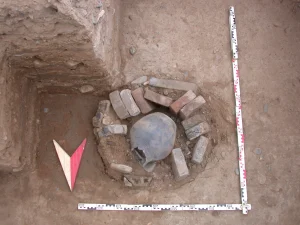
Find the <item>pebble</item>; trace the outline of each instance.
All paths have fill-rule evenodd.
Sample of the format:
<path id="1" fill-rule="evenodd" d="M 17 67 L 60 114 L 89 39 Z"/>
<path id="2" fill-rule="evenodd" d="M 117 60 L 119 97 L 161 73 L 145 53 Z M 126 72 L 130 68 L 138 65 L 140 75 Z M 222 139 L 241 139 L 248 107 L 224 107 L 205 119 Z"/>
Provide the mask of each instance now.
<path id="1" fill-rule="evenodd" d="M 260 148 L 256 148 L 255 150 L 255 154 L 260 155 L 262 154 L 262 150 Z"/>
<path id="2" fill-rule="evenodd" d="M 129 51 L 131 55 L 134 55 L 136 52 L 136 48 L 134 47 L 130 47 Z"/>
<path id="3" fill-rule="evenodd" d="M 110 166 L 110 168 L 119 172 L 126 174 L 131 173 L 133 169 L 129 166 L 121 164 L 111 163 Z"/>
<path id="4" fill-rule="evenodd" d="M 49 112 L 49 108 L 44 108 L 44 113 L 48 113 Z"/>
<path id="5" fill-rule="evenodd" d="M 239 169 L 237 167 L 235 170 L 235 174 L 238 175 L 239 175 Z"/>
<path id="6" fill-rule="evenodd" d="M 190 141 L 186 141 L 186 145 L 189 145 L 191 142 Z"/>
<path id="7" fill-rule="evenodd" d="M 224 159 L 226 156 L 226 152 L 223 151 L 221 154 Z"/>
<path id="8" fill-rule="evenodd" d="M 83 86 L 79 88 L 79 91 L 82 93 L 86 93 L 94 91 L 94 87 L 90 85 L 83 85 Z"/>
<path id="9" fill-rule="evenodd" d="M 265 184 L 266 180 L 266 176 L 262 174 L 259 174 L 258 177 L 258 181 L 261 185 Z"/>
<path id="10" fill-rule="evenodd" d="M 163 93 L 164 95 L 168 95 L 169 94 L 167 90 L 164 90 Z"/>
<path id="11" fill-rule="evenodd" d="M 268 111 L 268 104 L 264 104 L 263 109 L 266 114 Z"/>

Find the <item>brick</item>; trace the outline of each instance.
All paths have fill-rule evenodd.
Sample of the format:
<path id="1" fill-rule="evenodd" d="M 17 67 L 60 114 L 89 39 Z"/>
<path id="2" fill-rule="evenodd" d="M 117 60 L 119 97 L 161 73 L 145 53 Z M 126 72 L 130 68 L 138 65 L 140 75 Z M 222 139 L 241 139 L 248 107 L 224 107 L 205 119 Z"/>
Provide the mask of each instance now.
<path id="1" fill-rule="evenodd" d="M 209 132 L 210 131 L 210 127 L 208 123 L 207 122 L 203 122 L 199 124 L 198 124 L 195 126 L 187 130 L 186 131 L 186 135 L 189 140 L 192 140 L 200 136 Z"/>
<path id="2" fill-rule="evenodd" d="M 191 90 L 196 93 L 197 93 L 197 89 L 198 89 L 196 84 L 187 82 L 180 81 L 174 80 L 159 79 L 151 77 L 149 81 L 149 85 L 152 86 L 156 87 L 172 89 L 179 90 L 187 91 Z"/>
<path id="3" fill-rule="evenodd" d="M 179 114 L 181 118 L 182 119 L 184 120 L 188 118 L 191 114 L 197 110 L 206 102 L 204 98 L 201 96 L 199 96 L 197 97 L 187 104 L 180 110 Z"/>
<path id="4" fill-rule="evenodd" d="M 170 98 L 159 94 L 148 89 L 146 89 L 144 96 L 144 98 L 148 100 L 163 106 L 168 107 L 172 104 L 173 100 Z"/>
<path id="5" fill-rule="evenodd" d="M 146 82 L 148 78 L 146 77 L 148 76 L 143 76 L 141 77 L 140 77 L 132 81 L 131 84 L 142 84 Z"/>
<path id="6" fill-rule="evenodd" d="M 172 167 L 172 171 L 173 169 L 174 176 L 177 181 L 179 181 L 185 178 L 189 175 L 189 171 L 186 163 L 185 158 L 183 154 L 181 149 L 179 148 L 175 148 L 177 149 L 173 149 L 171 153 Z"/>
<path id="7" fill-rule="evenodd" d="M 97 132 L 99 137 L 105 137 L 116 134 L 126 135 L 127 133 L 127 125 L 123 125 L 116 124 L 112 125 L 107 125 L 102 128 L 97 128 Z"/>
<path id="8" fill-rule="evenodd" d="M 130 117 L 130 115 L 126 109 L 121 99 L 119 91 L 116 90 L 116 91 L 110 93 L 109 96 L 111 103 L 117 115 L 120 119 L 125 119 L 129 117 Z"/>
<path id="9" fill-rule="evenodd" d="M 197 114 L 193 116 L 181 122 L 181 123 L 185 130 L 187 130 L 191 128 L 200 123 L 205 121 L 205 119 L 204 115 Z"/>
<path id="10" fill-rule="evenodd" d="M 170 109 L 172 113 L 177 114 L 180 110 L 183 107 L 190 102 L 195 98 L 196 98 L 196 96 L 194 92 L 190 90 L 190 91 L 187 92 L 182 96 L 170 105 Z"/>
<path id="11" fill-rule="evenodd" d="M 209 139 L 203 136 L 201 136 L 195 146 L 193 150 L 193 153 L 191 161 L 194 163 L 199 164 L 203 161 L 203 157 L 207 148 L 209 141 Z"/>
<path id="12" fill-rule="evenodd" d="M 125 107 L 131 116 L 136 116 L 140 114 L 140 110 L 137 105 L 132 96 L 131 91 L 132 90 L 126 89 L 125 89 L 120 92 L 120 96 L 122 100 Z"/>
<path id="13" fill-rule="evenodd" d="M 145 99 L 144 96 L 144 92 L 143 88 L 138 88 L 131 92 L 131 93 L 136 103 L 140 110 L 143 114 L 146 114 L 150 112 L 155 109 L 155 105 L 151 102 Z"/>

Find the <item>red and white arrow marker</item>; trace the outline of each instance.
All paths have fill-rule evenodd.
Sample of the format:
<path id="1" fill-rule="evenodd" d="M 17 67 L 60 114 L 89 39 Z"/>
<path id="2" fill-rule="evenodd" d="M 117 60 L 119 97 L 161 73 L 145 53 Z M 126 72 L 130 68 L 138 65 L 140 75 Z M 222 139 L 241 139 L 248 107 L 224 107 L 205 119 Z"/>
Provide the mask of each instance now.
<path id="1" fill-rule="evenodd" d="M 74 189 L 75 182 L 78 170 L 80 165 L 81 159 L 86 143 L 86 139 L 83 140 L 83 141 L 73 154 L 71 157 L 67 154 L 59 144 L 54 140 L 53 141 L 56 151 L 58 156 L 65 175 L 67 181 L 71 191 Z"/>

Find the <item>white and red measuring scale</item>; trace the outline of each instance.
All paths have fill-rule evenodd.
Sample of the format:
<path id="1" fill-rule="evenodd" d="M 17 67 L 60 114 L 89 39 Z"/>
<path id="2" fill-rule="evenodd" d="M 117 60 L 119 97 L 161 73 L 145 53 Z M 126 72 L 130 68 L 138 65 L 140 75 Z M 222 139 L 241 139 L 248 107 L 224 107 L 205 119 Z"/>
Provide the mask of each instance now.
<path id="1" fill-rule="evenodd" d="M 247 214 L 249 209 L 251 209 L 251 205 L 247 203 L 246 171 L 245 167 L 244 138 L 242 120 L 241 100 L 240 93 L 239 73 L 238 66 L 238 49 L 237 40 L 236 23 L 234 7 L 229 7 L 229 20 L 230 32 L 232 55 L 233 81 L 234 79 L 234 89 L 236 105 L 236 116 L 237 134 L 238 140 L 239 162 L 240 180 L 241 200 L 241 204 L 101 204 L 79 203 L 77 208 L 80 210 L 102 210 L 100 211 L 110 210 L 127 211 L 125 210 L 140 211 L 161 211 L 165 210 L 172 211 L 191 211 L 214 210 L 241 210 L 243 214 Z"/>

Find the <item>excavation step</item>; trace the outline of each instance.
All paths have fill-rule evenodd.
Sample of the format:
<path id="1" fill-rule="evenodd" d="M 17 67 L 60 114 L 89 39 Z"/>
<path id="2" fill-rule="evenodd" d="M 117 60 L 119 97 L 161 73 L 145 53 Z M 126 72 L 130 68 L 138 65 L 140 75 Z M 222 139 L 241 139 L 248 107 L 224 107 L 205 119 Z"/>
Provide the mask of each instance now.
<path id="1" fill-rule="evenodd" d="M 209 141 L 209 139 L 203 136 L 201 136 L 198 141 L 193 150 L 192 158 L 191 161 L 196 164 L 200 164 L 203 160 L 204 155 L 206 151 Z"/>
<path id="2" fill-rule="evenodd" d="M 182 180 L 188 176 L 189 176 L 189 171 L 186 163 L 185 158 L 181 149 L 179 148 L 175 148 L 177 149 L 173 149 L 171 155 L 172 164 L 172 168 L 174 175 L 175 179 L 178 181 Z"/>
<path id="3" fill-rule="evenodd" d="M 129 117 L 130 117 L 130 115 L 127 110 L 124 104 L 121 99 L 120 94 L 121 93 L 117 90 L 115 91 L 110 93 L 109 96 L 111 103 L 117 115 L 120 119 L 125 119 Z"/>
<path id="4" fill-rule="evenodd" d="M 132 167 L 122 164 L 111 163 L 110 166 L 110 168 L 119 172 L 122 173 L 126 174 L 131 173 L 133 169 L 132 168 Z"/>
<path id="5" fill-rule="evenodd" d="M 144 92 L 143 88 L 138 88 L 131 92 L 131 93 L 137 105 L 143 114 L 146 114 L 150 112 L 155 109 L 155 105 L 151 102 L 145 99 L 144 96 Z"/>
<path id="6" fill-rule="evenodd" d="M 190 102 L 195 98 L 196 98 L 196 96 L 194 92 L 190 90 L 191 91 L 186 92 L 183 96 L 178 99 L 170 105 L 170 109 L 172 113 L 177 114 L 180 110 L 183 107 Z"/>
<path id="7" fill-rule="evenodd" d="M 191 128 L 200 123 L 205 121 L 205 119 L 204 115 L 197 114 L 187 119 L 182 121 L 181 123 L 185 130 L 187 130 Z"/>
<path id="8" fill-rule="evenodd" d="M 204 98 L 201 96 L 199 96 L 197 97 L 187 104 L 180 110 L 179 114 L 181 118 L 182 119 L 184 120 L 188 118 L 191 114 L 197 110 L 206 102 Z"/>
<path id="9" fill-rule="evenodd" d="M 161 95 L 148 89 L 146 89 L 145 93 L 144 98 L 148 100 L 163 106 L 168 107 L 172 104 L 173 101 L 172 98 L 167 97 L 163 95 Z"/>
<path id="10" fill-rule="evenodd" d="M 125 89 L 120 92 L 120 96 L 122 100 L 125 107 L 131 116 L 136 116 L 140 114 L 140 110 L 137 105 L 132 96 L 131 91 L 132 90 L 126 89 Z"/>
<path id="11" fill-rule="evenodd" d="M 197 93 L 197 85 L 193 83 L 186 82 L 174 80 L 159 79 L 152 77 L 149 81 L 149 85 L 152 86 L 156 87 L 172 89 L 179 90 L 187 91 L 191 90 L 196 93 Z"/>
<path id="12" fill-rule="evenodd" d="M 210 127 L 208 123 L 207 122 L 203 122 L 187 130 L 186 131 L 186 135 L 189 140 L 192 140 L 200 136 L 209 132 L 210 131 Z"/>

